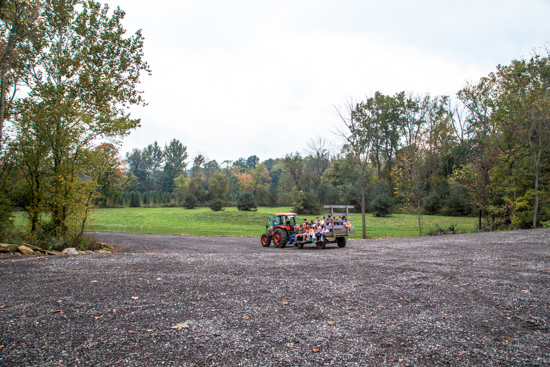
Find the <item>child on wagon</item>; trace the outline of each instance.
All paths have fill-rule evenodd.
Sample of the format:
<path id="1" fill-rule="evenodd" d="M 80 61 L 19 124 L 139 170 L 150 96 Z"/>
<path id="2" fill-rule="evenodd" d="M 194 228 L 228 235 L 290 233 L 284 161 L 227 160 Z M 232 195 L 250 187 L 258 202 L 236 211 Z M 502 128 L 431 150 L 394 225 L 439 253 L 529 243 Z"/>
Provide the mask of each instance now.
<path id="1" fill-rule="evenodd" d="M 305 225 L 307 226 L 304 226 L 304 230 L 303 234 L 304 238 L 304 241 L 310 241 L 311 236 L 310 233 L 310 229 L 309 225 Z"/>

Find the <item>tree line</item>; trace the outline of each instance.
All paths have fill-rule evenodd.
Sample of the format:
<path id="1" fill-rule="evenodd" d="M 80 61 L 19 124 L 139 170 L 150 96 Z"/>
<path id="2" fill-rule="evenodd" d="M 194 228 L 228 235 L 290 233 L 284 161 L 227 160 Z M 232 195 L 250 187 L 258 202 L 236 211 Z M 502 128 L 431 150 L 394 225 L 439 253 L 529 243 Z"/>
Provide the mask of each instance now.
<path id="1" fill-rule="evenodd" d="M 548 195 L 550 168 L 550 69 L 549 55 L 547 49 L 526 59 L 514 60 L 508 65 L 499 65 L 496 70 L 476 83 L 469 83 L 454 96 L 435 96 L 401 92 L 390 96 L 377 92 L 361 101 L 350 100 L 337 110 L 341 123 L 337 132 L 344 143 L 332 150 L 322 137 L 309 141 L 305 150 L 262 161 L 257 156 L 219 163 L 200 154 L 193 158 L 191 168 L 187 171 L 185 162 L 177 173 L 154 152 L 160 149 L 156 142 L 141 151 L 137 149 L 126 155 L 127 173 L 137 178 L 129 190 L 143 193 L 143 203 L 150 203 L 149 189 L 164 197 L 164 204 L 181 205 L 186 195 L 192 195 L 198 205 L 206 205 L 213 200 L 222 200 L 232 206 L 244 192 L 251 193 L 259 206 L 292 206 L 301 213 L 320 213 L 320 203 L 353 204 L 364 214 L 386 215 L 392 212 L 414 213 L 418 216 L 419 231 L 422 235 L 422 214 L 434 214 L 479 217 L 479 229 L 506 229 L 533 228 L 550 223 L 550 199 Z M 139 164 L 157 156 L 157 163 Z M 165 169 L 155 171 L 145 167 L 161 167 Z"/>

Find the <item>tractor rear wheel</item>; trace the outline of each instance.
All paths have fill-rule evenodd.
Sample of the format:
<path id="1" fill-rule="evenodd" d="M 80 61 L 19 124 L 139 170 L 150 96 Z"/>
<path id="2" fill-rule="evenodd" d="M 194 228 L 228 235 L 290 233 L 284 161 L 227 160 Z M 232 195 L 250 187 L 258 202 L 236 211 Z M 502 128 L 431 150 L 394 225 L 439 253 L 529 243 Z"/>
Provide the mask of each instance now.
<path id="1" fill-rule="evenodd" d="M 283 248 L 287 246 L 288 240 L 286 231 L 280 228 L 277 228 L 274 232 L 273 238 L 274 246 L 278 248 Z"/>
<path id="2" fill-rule="evenodd" d="M 266 233 L 264 233 L 261 237 L 261 242 L 263 247 L 269 247 L 271 243 L 272 238 Z"/>
<path id="3" fill-rule="evenodd" d="M 345 237 L 337 237 L 336 240 L 338 247 L 342 248 L 346 246 L 346 241 Z"/>

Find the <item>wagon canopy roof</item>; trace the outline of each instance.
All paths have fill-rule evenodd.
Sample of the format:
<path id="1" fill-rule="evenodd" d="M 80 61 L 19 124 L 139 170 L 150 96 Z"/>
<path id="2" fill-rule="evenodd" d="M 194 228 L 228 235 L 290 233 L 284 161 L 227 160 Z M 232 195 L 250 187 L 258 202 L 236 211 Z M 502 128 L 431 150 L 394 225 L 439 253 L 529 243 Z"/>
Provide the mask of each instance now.
<path id="1" fill-rule="evenodd" d="M 294 213 L 277 213 L 279 214 L 275 214 L 275 216 L 295 216 L 298 214 Z"/>

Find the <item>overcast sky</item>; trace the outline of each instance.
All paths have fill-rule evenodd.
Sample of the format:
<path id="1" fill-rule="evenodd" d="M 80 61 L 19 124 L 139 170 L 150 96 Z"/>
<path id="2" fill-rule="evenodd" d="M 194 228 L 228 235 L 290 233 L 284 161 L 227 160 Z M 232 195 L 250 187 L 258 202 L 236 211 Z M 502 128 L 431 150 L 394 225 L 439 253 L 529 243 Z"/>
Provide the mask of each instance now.
<path id="1" fill-rule="evenodd" d="M 132 109 L 132 116 L 141 118 L 143 125 L 124 140 L 122 153 L 134 148 L 142 148 L 156 140 L 162 145 L 177 137 L 186 146 L 191 158 L 199 152 L 218 162 L 256 155 L 262 159 L 281 157 L 293 151 L 303 152 L 307 141 L 318 136 L 337 141 L 334 131 L 339 122 L 334 106 L 341 106 L 349 96 L 360 100 L 378 90 L 388 95 L 403 91 L 422 93 L 454 95 L 468 80 L 475 81 L 493 71 L 498 64 L 507 64 L 513 59 L 528 57 L 534 48 L 544 47 L 550 39 L 550 0 L 496 1 L 378 1 L 366 0 L 312 1 L 206 0 L 180 1 L 108 0 L 111 8 L 118 6 L 127 12 L 123 22 L 129 33 L 141 28 L 145 39 L 145 56 L 152 69 L 152 76 L 143 75 L 141 87 L 149 106 Z"/>

